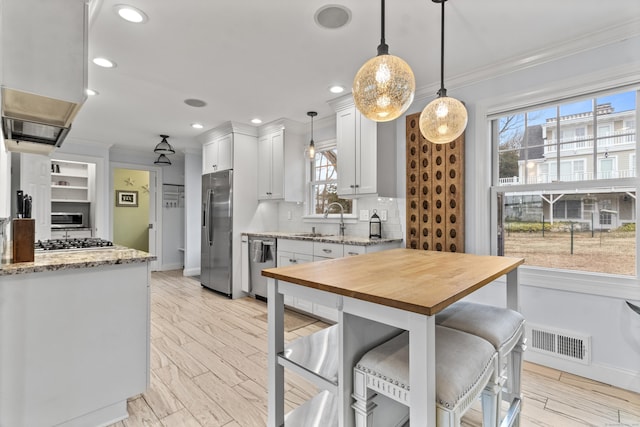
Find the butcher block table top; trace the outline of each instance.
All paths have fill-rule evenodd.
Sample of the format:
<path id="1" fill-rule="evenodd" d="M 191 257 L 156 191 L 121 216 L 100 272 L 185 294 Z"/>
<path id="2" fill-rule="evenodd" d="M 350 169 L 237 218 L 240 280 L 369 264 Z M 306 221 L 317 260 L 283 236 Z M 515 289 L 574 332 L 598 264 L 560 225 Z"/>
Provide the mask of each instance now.
<path id="1" fill-rule="evenodd" d="M 267 277 L 387 306 L 431 316 L 501 276 L 514 270 L 525 261 L 520 258 L 489 256 L 408 249 L 399 248 L 368 254 L 275 268 L 264 269 L 261 274 Z"/>

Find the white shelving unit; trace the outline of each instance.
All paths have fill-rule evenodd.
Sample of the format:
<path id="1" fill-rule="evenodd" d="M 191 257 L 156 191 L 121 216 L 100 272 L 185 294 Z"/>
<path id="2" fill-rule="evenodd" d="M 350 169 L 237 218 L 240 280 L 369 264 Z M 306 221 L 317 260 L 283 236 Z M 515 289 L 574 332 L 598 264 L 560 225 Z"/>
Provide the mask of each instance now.
<path id="1" fill-rule="evenodd" d="M 91 188 L 89 164 L 78 162 L 58 160 L 51 160 L 51 202 L 91 202 Z"/>

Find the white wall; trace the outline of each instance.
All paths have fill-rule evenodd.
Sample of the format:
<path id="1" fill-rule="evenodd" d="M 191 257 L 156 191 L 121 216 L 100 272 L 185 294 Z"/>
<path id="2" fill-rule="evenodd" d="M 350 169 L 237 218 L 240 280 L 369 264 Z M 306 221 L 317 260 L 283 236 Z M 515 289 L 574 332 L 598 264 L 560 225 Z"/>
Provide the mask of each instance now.
<path id="1" fill-rule="evenodd" d="M 466 240 L 465 245 L 468 253 L 489 254 L 491 241 L 490 198 L 492 148 L 487 125 L 487 115 L 507 109 L 520 107 L 626 84 L 640 84 L 640 36 L 634 36 L 608 45 L 557 58 L 546 57 L 537 64 L 516 64 L 520 69 L 472 83 L 466 82 L 457 86 L 454 81 L 447 84 L 448 94 L 465 102 L 469 113 L 469 120 L 466 132 Z M 562 274 L 546 271 L 535 274 L 526 274 L 527 268 L 521 268 L 521 310 L 530 323 L 590 335 L 593 348 L 590 366 L 543 355 L 530 350 L 525 353 L 526 359 L 624 388 L 640 392 L 640 318 L 626 307 L 625 300 L 640 301 L 640 284 L 637 278 L 613 278 L 598 275 Z M 397 152 L 400 158 L 397 176 L 399 188 L 404 189 L 405 182 L 404 152 L 405 148 L 405 119 L 398 120 L 397 137 Z M 502 284 L 494 284 L 473 295 L 471 299 L 497 305 L 505 305 Z M 420 112 L 431 98 L 416 100 L 407 114 Z M 403 213 L 400 217 L 404 230 L 406 219 Z M 400 210 L 404 210 L 404 202 L 400 202 Z"/>
<path id="2" fill-rule="evenodd" d="M 200 274 L 201 235 L 200 230 L 201 219 L 200 215 L 202 187 L 202 150 L 185 152 L 185 174 L 184 178 L 185 190 L 185 243 L 184 266 L 183 274 L 186 276 L 196 275 Z"/>

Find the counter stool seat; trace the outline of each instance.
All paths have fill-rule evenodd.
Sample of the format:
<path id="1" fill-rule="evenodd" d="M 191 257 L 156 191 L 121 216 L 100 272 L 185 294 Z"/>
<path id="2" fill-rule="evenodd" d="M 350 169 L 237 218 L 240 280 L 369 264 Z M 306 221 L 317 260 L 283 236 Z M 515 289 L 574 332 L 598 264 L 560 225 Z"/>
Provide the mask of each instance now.
<path id="1" fill-rule="evenodd" d="M 451 305 L 436 315 L 435 324 L 475 335 L 486 340 L 494 346 L 498 354 L 500 374 L 507 376 L 507 392 L 502 396 L 509 401 L 520 397 L 520 390 L 522 362 L 522 353 L 525 349 L 524 329 L 525 319 L 520 313 L 510 309 L 475 303 L 460 301 Z"/>
<path id="2" fill-rule="evenodd" d="M 500 395 L 502 385 L 498 383 L 501 378 L 496 374 L 497 362 L 497 354 L 492 345 L 485 340 L 473 335 L 441 326 L 436 326 L 436 417 L 438 426 L 459 426 L 461 417 L 477 398 L 482 396 L 483 426 L 496 426 L 498 422 Z M 409 367 L 409 333 L 406 331 L 367 352 L 359 361 L 354 369 L 354 397 L 356 401 L 352 406 L 356 412 L 356 427 L 369 427 L 373 425 L 373 411 L 376 406 L 371 400 L 379 393 L 406 405 L 420 405 L 422 402 L 412 402 L 410 398 Z"/>

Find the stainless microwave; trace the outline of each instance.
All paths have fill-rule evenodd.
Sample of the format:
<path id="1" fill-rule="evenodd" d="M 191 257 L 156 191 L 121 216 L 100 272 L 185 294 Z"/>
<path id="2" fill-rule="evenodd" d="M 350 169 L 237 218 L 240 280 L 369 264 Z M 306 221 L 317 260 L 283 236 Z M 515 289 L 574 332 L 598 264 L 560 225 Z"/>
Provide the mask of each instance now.
<path id="1" fill-rule="evenodd" d="M 75 212 L 72 213 L 68 212 L 51 212 L 51 228 L 80 228 L 84 227 L 84 222 L 83 213 Z"/>

